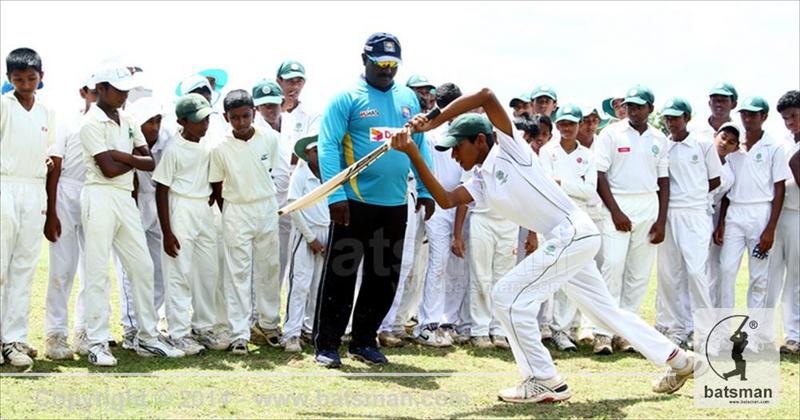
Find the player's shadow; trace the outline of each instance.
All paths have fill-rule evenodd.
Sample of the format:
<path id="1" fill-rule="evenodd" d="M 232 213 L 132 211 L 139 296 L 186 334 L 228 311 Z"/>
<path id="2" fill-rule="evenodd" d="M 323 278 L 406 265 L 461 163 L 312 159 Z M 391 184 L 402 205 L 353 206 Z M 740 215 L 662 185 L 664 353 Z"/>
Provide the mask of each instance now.
<path id="1" fill-rule="evenodd" d="M 469 356 L 474 357 L 487 358 L 499 360 L 513 363 L 514 359 L 513 355 L 510 349 L 509 350 L 494 348 L 482 349 L 468 345 L 463 347 L 463 350 L 466 351 Z"/>
<path id="2" fill-rule="evenodd" d="M 456 372 L 452 369 L 431 371 L 407 364 L 396 362 L 391 362 L 387 365 L 379 366 L 371 366 L 364 363 L 350 359 L 343 359 L 343 364 L 340 370 L 344 373 L 358 374 L 358 376 L 345 376 L 346 379 L 356 381 L 367 381 L 376 382 L 384 384 L 392 384 L 408 388 L 417 389 L 427 391 L 434 391 L 441 388 L 437 380 L 445 374 Z"/>
<path id="3" fill-rule="evenodd" d="M 472 411 L 452 413 L 446 415 L 450 418 L 475 417 L 480 418 L 510 418 L 514 417 L 535 418 L 588 418 L 592 417 L 615 418 L 624 418 L 628 416 L 623 409 L 636 404 L 643 403 L 665 402 L 678 397 L 673 395 L 655 396 L 643 398 L 629 398 L 594 400 L 575 402 L 568 401 L 552 404 L 521 404 L 507 403 L 499 401 L 491 406 Z"/>
<path id="4" fill-rule="evenodd" d="M 614 363 L 620 360 L 632 358 L 634 359 L 647 360 L 644 356 L 637 352 L 622 352 L 616 351 L 609 355 L 600 355 L 594 354 L 593 349 L 591 345 L 586 346 L 582 345 L 578 345 L 576 351 L 560 351 L 551 343 L 547 343 L 546 346 L 554 360 L 565 359 L 587 358 L 600 363 Z"/>

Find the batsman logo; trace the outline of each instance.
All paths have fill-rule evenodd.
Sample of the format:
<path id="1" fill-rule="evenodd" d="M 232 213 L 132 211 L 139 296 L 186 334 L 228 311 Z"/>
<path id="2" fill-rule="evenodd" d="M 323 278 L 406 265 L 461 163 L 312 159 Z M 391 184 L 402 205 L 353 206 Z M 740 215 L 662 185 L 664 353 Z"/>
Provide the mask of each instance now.
<path id="1" fill-rule="evenodd" d="M 774 309 L 764 309 L 736 310 L 730 309 L 704 309 L 695 311 L 694 348 L 701 360 L 696 368 L 697 372 L 705 372 L 696 377 L 694 390 L 695 406 L 706 408 L 716 407 L 759 408 L 778 405 L 780 379 L 779 354 L 775 345 L 776 331 L 774 320 Z"/>

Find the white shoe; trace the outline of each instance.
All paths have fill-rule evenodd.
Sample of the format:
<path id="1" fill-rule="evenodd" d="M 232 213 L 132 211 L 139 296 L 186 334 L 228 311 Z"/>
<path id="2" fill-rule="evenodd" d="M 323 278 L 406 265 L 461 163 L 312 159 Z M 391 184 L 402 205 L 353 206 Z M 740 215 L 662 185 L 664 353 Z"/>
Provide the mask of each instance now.
<path id="1" fill-rule="evenodd" d="M 105 343 L 96 344 L 90 347 L 88 351 L 88 359 L 90 363 L 96 366 L 101 366 L 108 367 L 117 365 L 117 361 L 111 352 L 107 343 L 103 342 Z"/>
<path id="2" fill-rule="evenodd" d="M 450 341 L 449 336 L 439 333 L 438 330 L 439 329 L 433 330 L 427 327 L 421 330 L 419 335 L 415 339 L 416 342 L 422 345 L 433 347 L 447 347 L 452 346 L 452 342 Z"/>
<path id="3" fill-rule="evenodd" d="M 73 337 L 72 349 L 74 353 L 84 356 L 88 355 L 89 350 L 89 346 L 87 334 L 85 330 L 76 330 Z"/>
<path id="4" fill-rule="evenodd" d="M 298 353 L 302 352 L 302 347 L 300 343 L 300 337 L 291 337 L 287 339 L 284 345 L 284 348 L 287 353 Z"/>
<path id="5" fill-rule="evenodd" d="M 540 329 L 541 339 L 542 341 L 547 340 L 552 338 L 552 330 L 549 325 L 542 325 Z"/>
<path id="6" fill-rule="evenodd" d="M 604 335 L 598 334 L 594 336 L 593 347 L 593 353 L 597 355 L 609 355 L 613 353 L 612 342 L 611 337 Z"/>
<path id="7" fill-rule="evenodd" d="M 520 385 L 500 391 L 498 396 L 500 400 L 508 402 L 523 403 L 538 403 L 563 401 L 570 398 L 571 394 L 565 381 L 558 376 L 548 380 L 542 380 L 531 378 L 524 380 Z"/>
<path id="8" fill-rule="evenodd" d="M 669 368 L 665 375 L 653 383 L 653 391 L 657 393 L 664 393 L 671 394 L 679 390 L 685 383 L 689 379 L 700 376 L 707 370 L 706 364 L 701 358 L 697 358 L 695 353 L 691 351 L 686 351 L 687 359 L 687 363 L 685 367 L 681 369 L 677 369 Z"/>
<path id="9" fill-rule="evenodd" d="M 577 338 L 577 343 L 581 345 L 588 346 L 593 344 L 594 338 L 593 330 L 590 328 L 580 328 Z"/>
<path id="10" fill-rule="evenodd" d="M 122 344 L 122 348 L 128 350 L 135 350 L 136 348 L 135 340 L 137 332 L 136 330 L 131 330 L 124 332 Z"/>
<path id="11" fill-rule="evenodd" d="M 569 352 L 576 351 L 577 349 L 574 343 L 570 339 L 568 335 L 564 331 L 556 330 L 553 334 L 551 340 L 560 351 L 565 351 Z"/>
<path id="12" fill-rule="evenodd" d="M 198 332 L 193 331 L 193 337 L 196 342 L 205 347 L 212 350 L 226 350 L 230 344 L 229 342 L 223 339 L 220 335 L 214 334 L 214 332 L 210 330 Z"/>
<path id="13" fill-rule="evenodd" d="M 74 354 L 68 344 L 66 335 L 57 333 L 46 336 L 45 347 L 45 356 L 52 360 L 73 360 Z"/>
<path id="14" fill-rule="evenodd" d="M 33 365 L 33 360 L 29 355 L 27 351 L 27 347 L 20 342 L 14 342 L 12 343 L 4 343 L 2 347 L 2 352 L 3 358 L 9 362 L 12 366 L 19 367 L 29 367 Z"/>
<path id="15" fill-rule="evenodd" d="M 470 344 L 475 347 L 481 349 L 487 349 L 495 347 L 489 336 L 476 336 L 470 338 Z"/>
<path id="16" fill-rule="evenodd" d="M 243 356 L 248 354 L 247 340 L 239 338 L 241 339 L 234 340 L 230 345 L 229 348 L 232 354 L 237 355 L 241 355 Z"/>
<path id="17" fill-rule="evenodd" d="M 501 335 L 493 335 L 492 338 L 492 344 L 499 349 L 506 350 L 511 350 L 511 344 L 508 344 L 508 339 Z"/>
<path id="18" fill-rule="evenodd" d="M 177 339 L 169 338 L 169 344 L 175 348 L 181 351 L 188 356 L 195 355 L 199 354 L 205 350 L 205 347 L 197 342 L 195 339 L 188 335 Z"/>
<path id="19" fill-rule="evenodd" d="M 142 341 L 137 338 L 134 343 L 135 345 L 135 350 L 137 354 L 143 357 L 160 357 L 177 358 L 184 357 L 186 354 L 182 351 L 165 342 L 161 337 L 147 342 Z"/>

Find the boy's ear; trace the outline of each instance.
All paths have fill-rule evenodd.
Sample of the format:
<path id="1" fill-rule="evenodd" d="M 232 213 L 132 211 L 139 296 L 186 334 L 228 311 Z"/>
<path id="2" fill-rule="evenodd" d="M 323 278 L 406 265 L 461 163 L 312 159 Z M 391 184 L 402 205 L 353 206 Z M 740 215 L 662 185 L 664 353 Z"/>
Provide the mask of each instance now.
<path id="1" fill-rule="evenodd" d="M 685 120 L 687 123 L 691 121 L 692 117 L 692 115 L 687 113 L 683 114 L 685 115 Z"/>
<path id="2" fill-rule="evenodd" d="M 40 81 L 41 82 L 44 78 L 44 73 L 42 70 L 40 73 L 39 71 Z"/>
<path id="3" fill-rule="evenodd" d="M 229 123 L 230 122 L 226 111 L 224 114 L 223 112 L 223 114 L 225 121 Z"/>

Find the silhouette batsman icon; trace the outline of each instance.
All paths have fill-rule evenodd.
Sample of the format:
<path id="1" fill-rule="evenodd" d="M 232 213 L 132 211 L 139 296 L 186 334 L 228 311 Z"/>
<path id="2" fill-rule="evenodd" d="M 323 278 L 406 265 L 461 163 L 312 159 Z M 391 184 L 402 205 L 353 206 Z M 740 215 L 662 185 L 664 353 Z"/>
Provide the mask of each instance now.
<path id="1" fill-rule="evenodd" d="M 735 369 L 724 374 L 723 376 L 725 380 L 734 376 L 739 375 L 741 381 L 746 381 L 746 362 L 742 356 L 742 354 L 748 344 L 747 338 L 748 334 L 739 329 L 730 337 L 730 341 L 734 344 L 731 350 L 731 357 L 735 364 Z"/>

